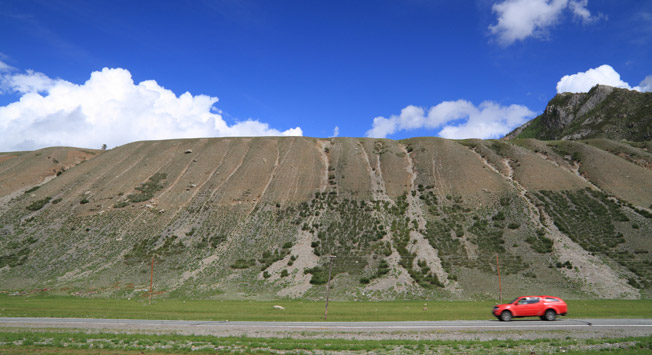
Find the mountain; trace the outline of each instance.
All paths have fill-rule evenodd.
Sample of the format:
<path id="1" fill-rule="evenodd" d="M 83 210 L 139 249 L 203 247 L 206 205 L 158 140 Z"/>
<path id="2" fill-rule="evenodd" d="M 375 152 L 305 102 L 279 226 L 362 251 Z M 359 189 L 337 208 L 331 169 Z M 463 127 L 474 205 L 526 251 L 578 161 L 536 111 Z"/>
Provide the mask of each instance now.
<path id="1" fill-rule="evenodd" d="M 544 140 L 569 140 L 601 138 L 615 140 L 625 140 L 639 142 L 652 140 L 652 92 L 644 93 L 602 85 L 597 85 L 587 93 L 562 93 L 555 96 L 548 104 L 544 113 L 523 125 L 507 135 L 505 139 L 522 138 L 534 138 Z"/>
<path id="2" fill-rule="evenodd" d="M 428 137 L 403 140 L 340 138 L 264 137 L 175 140 L 136 142 L 105 151 L 59 148 L 0 154 L 0 292 L 11 293 L 46 289 L 53 293 L 137 298 L 148 293 L 151 264 L 154 258 L 154 287 L 160 297 L 227 298 L 323 298 L 332 254 L 331 297 L 338 299 L 394 299 L 413 298 L 484 299 L 497 297 L 497 256 L 505 295 L 548 293 L 568 297 L 635 298 L 652 296 L 652 155 L 649 144 L 596 139 L 580 141 L 543 141 L 531 139 L 457 141 Z"/>

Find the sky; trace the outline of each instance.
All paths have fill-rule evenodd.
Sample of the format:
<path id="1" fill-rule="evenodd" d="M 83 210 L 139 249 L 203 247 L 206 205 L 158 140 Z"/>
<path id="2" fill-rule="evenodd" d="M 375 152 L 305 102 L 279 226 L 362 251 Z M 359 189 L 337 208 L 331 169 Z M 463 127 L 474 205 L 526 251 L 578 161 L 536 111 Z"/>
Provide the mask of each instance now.
<path id="1" fill-rule="evenodd" d="M 544 111 L 547 102 L 560 92 L 585 92 L 598 83 L 641 91 L 652 91 L 652 0 L 305 0 L 186 0 L 182 1 L 66 0 L 0 0 L 0 151 L 32 150 L 50 146 L 113 147 L 136 141 L 179 138 L 253 136 L 367 137 L 397 139 L 421 136 L 494 139 L 499 138 Z"/>

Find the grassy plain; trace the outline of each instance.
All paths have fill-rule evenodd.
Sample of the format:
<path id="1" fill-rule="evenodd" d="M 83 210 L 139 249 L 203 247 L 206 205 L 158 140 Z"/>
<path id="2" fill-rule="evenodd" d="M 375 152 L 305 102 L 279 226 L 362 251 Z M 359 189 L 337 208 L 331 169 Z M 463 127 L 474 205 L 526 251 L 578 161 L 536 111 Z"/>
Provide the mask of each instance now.
<path id="1" fill-rule="evenodd" d="M 68 332 L 0 332 L 0 353 L 23 354 L 71 353 L 116 354 L 173 353 L 208 352 L 212 353 L 281 354 L 339 353 L 399 353 L 403 354 L 448 353 L 483 354 L 490 353 L 548 353 L 561 352 L 569 354 L 599 353 L 604 354 L 648 354 L 652 349 L 652 336 L 605 339 L 574 339 L 570 337 L 562 339 L 504 340 L 489 340 L 485 341 L 473 340 L 460 341 L 456 340 L 372 340 L 326 339 L 265 338 L 168 335 L 126 334 Z"/>
<path id="2" fill-rule="evenodd" d="M 235 300 L 202 300 L 156 299 L 149 305 L 147 299 L 118 299 L 39 295 L 35 296 L 16 296 L 0 295 L 0 317 L 63 317 L 86 318 L 135 319 L 206 320 L 252 321 L 324 321 L 324 302 L 293 300 L 259 301 Z M 439 320 L 474 320 L 491 319 L 490 309 L 498 302 L 490 301 L 442 301 L 425 300 L 421 301 L 348 302 L 329 302 L 328 321 L 416 321 Z M 652 300 L 568 300 L 569 310 L 568 318 L 652 318 Z M 284 310 L 274 309 L 275 305 L 283 306 Z"/>

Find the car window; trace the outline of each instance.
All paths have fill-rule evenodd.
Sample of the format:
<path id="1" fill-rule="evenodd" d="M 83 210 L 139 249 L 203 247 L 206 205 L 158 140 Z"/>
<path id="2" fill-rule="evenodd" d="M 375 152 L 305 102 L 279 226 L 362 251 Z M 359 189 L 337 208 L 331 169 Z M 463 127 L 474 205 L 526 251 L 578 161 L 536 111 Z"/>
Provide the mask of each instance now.
<path id="1" fill-rule="evenodd" d="M 559 302 L 559 300 L 554 298 L 548 297 L 546 297 L 546 301 L 551 302 Z"/>
<path id="2" fill-rule="evenodd" d="M 536 297 L 526 297 L 528 298 L 523 298 L 519 300 L 517 304 L 519 305 L 532 304 L 538 303 L 540 300 L 540 298 Z"/>

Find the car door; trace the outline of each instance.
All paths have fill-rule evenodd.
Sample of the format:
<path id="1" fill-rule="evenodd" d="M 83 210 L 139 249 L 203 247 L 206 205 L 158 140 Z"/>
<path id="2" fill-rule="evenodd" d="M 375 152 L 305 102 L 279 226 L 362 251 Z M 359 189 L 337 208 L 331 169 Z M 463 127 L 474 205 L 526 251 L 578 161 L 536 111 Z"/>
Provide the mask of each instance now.
<path id="1" fill-rule="evenodd" d="M 530 316 L 537 316 L 541 304 L 540 303 L 541 301 L 539 297 L 527 297 L 519 300 L 514 308 L 515 312 L 514 316 L 523 316 L 521 317 Z"/>

